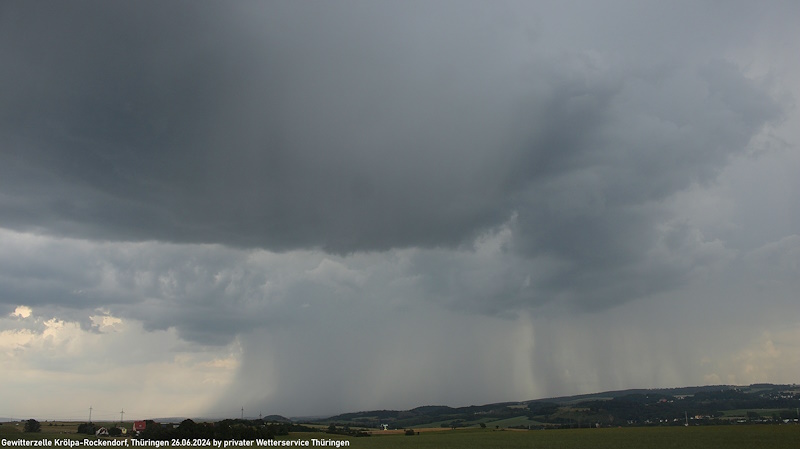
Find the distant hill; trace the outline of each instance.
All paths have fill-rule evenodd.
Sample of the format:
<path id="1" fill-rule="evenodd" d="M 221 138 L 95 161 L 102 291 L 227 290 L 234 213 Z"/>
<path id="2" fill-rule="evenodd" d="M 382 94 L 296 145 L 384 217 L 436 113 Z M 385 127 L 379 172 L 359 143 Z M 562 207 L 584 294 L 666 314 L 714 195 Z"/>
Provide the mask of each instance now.
<path id="1" fill-rule="evenodd" d="M 755 384 L 747 386 L 720 385 L 657 389 L 632 389 L 513 402 L 508 402 L 456 408 L 442 405 L 427 405 L 404 411 L 390 410 L 378 410 L 347 413 L 326 418 L 306 420 L 304 422 L 355 428 L 377 428 L 448 427 L 535 428 L 558 427 L 727 424 L 743 422 L 795 422 L 800 416 L 800 385 Z"/>
<path id="2" fill-rule="evenodd" d="M 277 422 L 290 423 L 293 421 L 292 420 L 283 416 L 279 415 L 267 415 L 269 416 L 264 416 L 262 419 L 267 422 Z"/>
<path id="3" fill-rule="evenodd" d="M 188 418 L 182 417 L 162 417 L 158 418 L 153 418 L 152 420 L 158 423 L 179 423 L 187 419 Z"/>
<path id="4" fill-rule="evenodd" d="M 283 416 L 274 414 L 274 415 L 263 416 L 261 419 L 267 422 L 274 422 L 290 423 L 295 421 L 290 419 Z M 153 421 L 160 423 L 180 423 L 188 418 L 182 417 L 163 417 L 161 418 L 153 418 Z M 213 422 L 219 420 L 219 418 L 190 418 L 191 419 L 196 422 Z M 245 420 L 255 420 L 259 418 L 245 416 Z"/>
<path id="5" fill-rule="evenodd" d="M 696 386 L 672 388 L 652 389 L 636 389 L 618 390 L 596 393 L 556 397 L 525 401 L 525 403 L 537 402 L 538 401 L 553 402 L 561 404 L 579 402 L 596 399 L 608 399 L 627 396 L 634 394 L 660 394 L 677 396 L 682 395 L 692 395 L 698 392 L 726 390 L 739 388 L 740 389 L 745 388 L 749 389 L 751 387 L 741 387 L 730 385 L 714 385 L 710 386 Z"/>

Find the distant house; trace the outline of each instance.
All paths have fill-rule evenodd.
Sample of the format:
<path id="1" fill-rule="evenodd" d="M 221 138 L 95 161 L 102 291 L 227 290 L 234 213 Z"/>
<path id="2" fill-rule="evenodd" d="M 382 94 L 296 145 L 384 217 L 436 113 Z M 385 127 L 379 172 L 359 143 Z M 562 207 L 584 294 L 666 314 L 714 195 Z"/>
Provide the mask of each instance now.
<path id="1" fill-rule="evenodd" d="M 133 426 L 133 431 L 136 432 L 140 432 L 145 430 L 146 428 L 146 422 L 144 421 L 134 421 Z"/>

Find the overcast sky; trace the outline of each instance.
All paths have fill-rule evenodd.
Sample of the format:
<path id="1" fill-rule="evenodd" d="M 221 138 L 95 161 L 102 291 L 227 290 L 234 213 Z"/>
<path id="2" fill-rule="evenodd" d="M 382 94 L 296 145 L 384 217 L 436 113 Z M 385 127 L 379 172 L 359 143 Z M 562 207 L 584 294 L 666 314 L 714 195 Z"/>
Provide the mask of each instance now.
<path id="1" fill-rule="evenodd" d="M 629 388 L 800 381 L 800 118 L 799 2 L 505 1 L 363 1 L 324 2 L 3 2 L 0 6 L 0 366 L 0 417 L 58 419 L 96 419 L 192 416 L 318 415 L 369 409 L 401 409 L 434 404 L 457 406 Z"/>

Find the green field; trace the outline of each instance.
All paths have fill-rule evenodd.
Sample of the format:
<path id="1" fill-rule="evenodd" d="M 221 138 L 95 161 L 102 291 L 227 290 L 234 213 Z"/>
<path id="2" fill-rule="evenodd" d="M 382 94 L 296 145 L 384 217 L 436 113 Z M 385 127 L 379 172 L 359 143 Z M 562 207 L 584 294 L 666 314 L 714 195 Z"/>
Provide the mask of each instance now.
<path id="1" fill-rule="evenodd" d="M 781 412 L 785 412 L 787 411 L 792 412 L 794 411 L 780 408 L 774 408 L 772 409 L 740 409 L 726 410 L 722 412 L 724 417 L 746 417 L 748 412 L 754 412 L 762 416 L 766 417 L 770 417 L 774 414 L 778 414 Z"/>
<path id="2" fill-rule="evenodd" d="M 310 433 L 294 433 L 281 439 L 302 440 L 349 440 L 351 448 L 360 449 L 400 448 L 463 449 L 521 448 L 554 449 L 586 448 L 599 449 L 651 448 L 756 449 L 800 448 L 800 425 L 730 425 L 728 426 L 648 427 L 522 431 L 485 429 L 428 430 L 420 429 L 420 434 L 412 436 L 388 432 L 384 434 L 378 432 L 370 437 L 355 438 L 318 432 Z M 94 438 L 75 434 L 66 435 L 60 432 L 70 430 L 68 426 L 61 428 L 44 426 L 41 433 L 22 433 L 17 426 L 0 425 L 0 437 L 8 439 L 15 438 L 37 439 L 46 438 Z"/>
<path id="3" fill-rule="evenodd" d="M 28 438 L 37 436 L 42 437 L 59 437 L 68 436 L 77 432 L 78 422 L 60 422 L 56 423 L 50 422 L 40 422 L 41 428 L 41 432 L 31 434 L 23 432 L 24 426 L 24 422 L 5 422 L 0 425 L 0 436 L 5 438 L 16 437 L 21 437 Z"/>
<path id="4" fill-rule="evenodd" d="M 643 448 L 676 448 L 765 449 L 799 448 L 800 444 L 800 426 L 794 425 L 774 426 L 770 425 L 674 427 L 548 430 L 526 431 L 501 431 L 486 429 L 465 429 L 424 432 L 414 436 L 406 436 L 401 434 L 379 435 L 363 438 L 349 438 L 351 448 L 361 449 L 384 448 L 475 449 L 510 448 L 564 449 L 577 448 L 608 449 Z M 297 439 L 321 438 L 344 439 L 338 436 L 311 434 L 294 434 L 288 438 Z"/>

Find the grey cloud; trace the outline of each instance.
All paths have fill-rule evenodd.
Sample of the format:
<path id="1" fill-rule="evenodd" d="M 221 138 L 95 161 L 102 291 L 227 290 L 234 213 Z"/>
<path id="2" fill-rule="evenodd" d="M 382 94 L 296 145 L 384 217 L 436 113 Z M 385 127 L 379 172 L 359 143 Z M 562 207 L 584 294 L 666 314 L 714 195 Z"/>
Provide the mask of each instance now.
<path id="1" fill-rule="evenodd" d="M 11 116 L 5 126 L 14 140 L 7 146 L 4 190 L 16 194 L 6 203 L 4 221 L 21 228 L 43 227 L 52 232 L 113 238 L 217 242 L 278 248 L 323 246 L 340 252 L 421 243 L 457 242 L 477 221 L 485 221 L 498 214 L 470 205 L 485 196 L 464 189 L 469 172 L 441 179 L 456 157 L 471 159 L 460 147 L 471 139 L 457 136 L 455 142 L 441 133 L 459 133 L 486 117 L 484 112 L 449 118 L 460 104 L 469 108 L 473 102 L 457 96 L 474 85 L 449 89 L 426 60 L 437 56 L 413 53 L 395 61 L 376 44 L 362 48 L 372 27 L 336 28 L 341 11 L 331 11 L 327 27 L 313 12 L 266 11 L 267 20 L 273 12 L 290 22 L 309 24 L 285 30 L 230 30 L 237 17 L 209 21 L 191 16 L 175 24 L 177 11 L 151 11 L 132 16 L 107 7 L 71 13 L 60 19 L 45 19 L 36 14 L 8 24 L 23 43 L 38 25 L 49 30 L 55 41 L 34 40 L 16 59 L 46 80 L 30 80 L 27 72 L 5 74 L 6 81 L 21 87 L 5 101 Z M 29 192 L 24 177 L 43 182 Z M 88 32 L 76 36 L 71 18 Z M 434 221 L 413 225 L 424 215 L 434 215 Z M 106 37 L 107 26 L 122 30 Z M 435 212 L 448 203 L 451 213 Z M 184 38 L 175 43 L 173 33 Z"/>
<path id="2" fill-rule="evenodd" d="M 512 250 L 514 220 L 460 249 L 411 249 L 337 257 L 317 252 L 296 251 L 281 253 L 231 249 L 216 245 L 168 245 L 161 243 L 100 243 L 5 233 L 4 246 L 22 254 L 22 244 L 37 248 L 22 265 L 33 267 L 51 258 L 69 260 L 74 270 L 87 273 L 86 277 L 59 281 L 66 291 L 82 288 L 84 296 L 67 298 L 35 291 L 37 283 L 26 287 L 43 300 L 33 307 L 36 319 L 55 317 L 70 320 L 108 313 L 127 322 L 141 322 L 148 331 L 172 328 L 192 351 L 238 341 L 243 351 L 237 378 L 208 412 L 218 414 L 243 404 L 250 410 L 291 414 L 336 412 L 380 407 L 405 408 L 431 402 L 464 405 L 635 385 L 676 385 L 695 382 L 701 369 L 686 361 L 686 357 L 700 358 L 711 342 L 727 348 L 734 334 L 745 343 L 755 331 L 751 324 L 773 322 L 763 312 L 781 302 L 782 323 L 792 319 L 796 303 L 791 281 L 768 289 L 767 294 L 781 293 L 781 301 L 753 302 L 753 269 L 704 278 L 695 276 L 687 280 L 692 288 L 654 294 L 656 298 L 588 315 L 560 314 L 537 308 L 530 323 L 511 311 L 530 301 L 531 292 L 544 296 L 542 282 L 562 269 L 558 261 L 541 257 L 529 260 Z M 687 224 L 675 223 L 663 230 L 653 258 L 666 266 L 673 264 L 688 273 L 701 259 L 706 267 L 733 257 L 719 242 L 710 241 Z M 760 267 L 762 259 L 777 256 L 778 264 L 790 268 L 796 254 L 796 238 L 787 238 L 742 258 Z M 702 324 L 712 318 L 727 323 L 709 338 Z M 3 320 L 7 329 L 33 328 L 27 320 Z M 0 289 L 0 298 L 17 305 L 15 297 Z M 676 328 L 685 344 L 674 344 Z M 501 317 L 488 317 L 473 313 L 475 309 Z"/>
<path id="3" fill-rule="evenodd" d="M 625 31 L 642 31 L 633 42 L 621 42 L 619 36 L 589 22 L 567 34 L 552 24 L 586 21 L 551 5 L 426 4 L 307 5 L 278 3 L 221 8 L 212 3 L 137 6 L 109 4 L 58 5 L 46 14 L 36 5 L 12 4 L 3 16 L 2 60 L 15 61 L 0 70 L 0 80 L 17 88 L 4 91 L 0 162 L 0 224 L 13 229 L 108 240 L 209 243 L 283 251 L 318 248 L 337 254 L 405 248 L 460 248 L 517 216 L 509 250 L 532 267 L 508 276 L 517 283 L 544 258 L 560 264 L 548 277 L 536 277 L 535 294 L 499 290 L 485 301 L 500 304 L 539 304 L 557 296 L 602 307 L 680 285 L 692 266 L 668 266 L 649 257 L 662 239 L 658 227 L 672 219 L 662 202 L 695 184 L 709 184 L 731 156 L 741 153 L 755 133 L 783 113 L 764 88 L 744 77 L 740 68 L 716 59 L 752 10 L 735 6 L 724 23 L 704 27 L 710 11 L 680 12 L 647 5 L 627 14 L 625 1 L 599 13 Z M 671 26 L 678 24 L 683 32 L 673 35 Z"/>
<path id="4" fill-rule="evenodd" d="M 307 317 L 347 309 L 356 301 L 380 296 L 402 272 L 378 255 L 366 255 L 345 260 L 320 253 L 304 252 L 275 253 L 227 248 L 217 245 L 170 245 L 153 242 L 126 243 L 120 242 L 107 243 L 20 234 L 2 230 L 0 236 L 5 251 L 0 256 L 0 306 L 7 316 L 19 305 L 31 307 L 35 315 L 45 319 L 54 318 L 80 323 L 84 330 L 99 331 L 89 316 L 108 314 L 126 320 L 137 320 L 148 331 L 175 329 L 179 337 L 196 345 L 227 345 L 240 334 L 263 328 L 283 328 L 296 326 Z M 404 286 L 392 290 L 403 293 Z"/>

